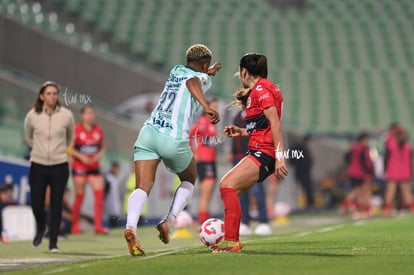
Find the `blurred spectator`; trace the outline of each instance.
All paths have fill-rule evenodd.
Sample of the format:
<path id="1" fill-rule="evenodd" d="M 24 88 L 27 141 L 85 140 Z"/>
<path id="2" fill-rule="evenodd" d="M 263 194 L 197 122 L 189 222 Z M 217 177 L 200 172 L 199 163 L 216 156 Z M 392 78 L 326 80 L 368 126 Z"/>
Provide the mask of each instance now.
<path id="1" fill-rule="evenodd" d="M 25 140 L 32 148 L 30 156 L 31 163 L 29 173 L 29 182 L 31 190 L 31 205 L 36 221 L 36 233 L 32 246 L 37 247 L 41 244 L 45 231 L 45 199 L 47 186 L 50 186 L 51 216 L 49 246 L 49 252 L 54 253 L 59 252 L 57 245 L 59 229 L 61 221 L 63 196 L 69 175 L 67 148 L 72 139 L 74 123 L 74 117 L 71 111 L 60 105 L 58 98 L 59 89 L 56 83 L 49 81 L 43 84 L 40 89 L 36 100 L 33 109 L 28 112 L 24 121 L 25 135 Z"/>
<path id="2" fill-rule="evenodd" d="M 347 169 L 347 176 L 351 184 L 352 190 L 346 197 L 343 203 L 341 210 L 343 214 L 346 214 L 352 205 L 355 209 L 354 217 L 359 218 L 368 217 L 370 209 L 371 187 L 371 182 L 374 175 L 373 163 L 369 154 L 368 135 L 365 133 L 360 133 L 355 141 L 351 146 L 350 150 L 347 157 L 348 168 Z M 360 208 L 362 208 L 363 212 L 359 212 Z"/>
<path id="3" fill-rule="evenodd" d="M 13 185 L 11 184 L 4 183 L 0 185 L 0 225 L 1 241 L 4 243 L 8 243 L 8 238 L 6 230 L 3 227 L 3 223 L 2 212 L 5 207 L 9 205 L 15 205 L 16 203 L 17 202 L 13 200 Z"/>
<path id="4" fill-rule="evenodd" d="M 105 175 L 105 217 L 108 219 L 110 227 L 117 227 L 118 223 L 121 216 L 121 208 L 120 185 L 118 177 L 120 170 L 120 166 L 117 161 L 112 162 L 110 170 Z"/>
<path id="5" fill-rule="evenodd" d="M 294 168 L 295 173 L 294 174 L 297 181 L 300 184 L 302 189 L 305 194 L 306 198 L 306 206 L 309 210 L 314 207 L 313 186 L 313 182 L 311 176 L 311 172 L 313 164 L 313 158 L 308 146 L 309 146 L 310 135 L 305 135 L 300 141 L 292 146 L 296 151 L 302 152 L 303 157 L 293 159 L 290 159 L 290 163 Z"/>
<path id="6" fill-rule="evenodd" d="M 406 130 L 401 127 L 395 127 L 390 133 L 386 141 L 385 156 L 385 175 L 387 183 L 386 184 L 385 201 L 383 213 L 384 216 L 390 216 L 391 214 L 392 205 L 398 185 L 400 188 L 404 204 L 409 207 L 410 212 L 414 212 L 414 204 L 411 192 L 410 182 L 412 178 L 412 148 L 409 142 Z"/>
<path id="7" fill-rule="evenodd" d="M 240 206 L 241 204 L 242 217 L 239 231 L 240 235 L 251 235 L 253 232 L 250 226 L 250 223 L 252 219 L 251 214 L 250 200 L 251 200 L 250 194 L 254 194 L 257 207 L 258 219 L 259 225 L 255 229 L 255 234 L 260 235 L 268 235 L 272 233 L 267 214 L 267 210 L 265 194 L 263 182 L 258 182 L 252 186 L 251 190 L 248 191 L 239 196 Z M 245 156 L 248 150 L 248 136 L 242 136 L 231 139 L 232 145 L 230 154 L 228 156 L 228 161 L 234 166 Z M 244 128 L 245 126 L 245 111 L 241 110 L 234 118 L 233 125 Z"/>
<path id="8" fill-rule="evenodd" d="M 276 214 L 274 210 L 275 206 L 275 204 L 278 188 L 279 182 L 277 179 L 275 174 L 273 174 L 268 177 L 268 183 L 266 195 L 266 202 L 267 214 L 270 219 L 272 219 L 276 218 Z"/>
<path id="9" fill-rule="evenodd" d="M 95 234 L 107 234 L 107 229 L 104 228 L 102 219 L 104 207 L 104 181 L 103 176 L 100 170 L 100 160 L 104 154 L 105 150 L 104 145 L 104 135 L 100 126 L 94 122 L 95 118 L 94 109 L 90 106 L 86 106 L 81 109 L 81 122 L 77 123 L 75 127 L 75 131 L 71 147 L 71 156 L 73 157 L 72 166 L 72 173 L 75 192 L 75 197 L 72 209 L 72 234 L 81 234 L 79 223 L 81 208 L 84 198 L 86 185 L 88 182 L 91 186 L 94 194 L 94 214 Z"/>
<path id="10" fill-rule="evenodd" d="M 198 205 L 198 221 L 200 225 L 205 221 L 210 218 L 209 206 L 217 179 L 216 159 L 217 153 L 216 147 L 217 139 L 217 130 L 215 125 L 210 120 L 208 114 L 204 114 L 195 122 L 190 131 L 190 143 L 195 159 L 197 162 L 197 171 L 199 182 L 199 191 L 200 193 Z M 211 109 L 217 110 L 217 99 L 213 99 L 207 102 Z"/>

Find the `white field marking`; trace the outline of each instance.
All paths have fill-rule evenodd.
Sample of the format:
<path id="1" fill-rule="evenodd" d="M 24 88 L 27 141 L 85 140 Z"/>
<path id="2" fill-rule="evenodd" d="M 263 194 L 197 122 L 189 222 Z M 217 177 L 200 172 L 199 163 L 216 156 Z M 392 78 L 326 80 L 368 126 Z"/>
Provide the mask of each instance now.
<path id="1" fill-rule="evenodd" d="M 317 232 L 322 233 L 328 232 L 336 229 L 342 228 L 345 225 L 341 224 L 339 225 L 338 225 L 327 227 L 317 230 Z"/>
<path id="2" fill-rule="evenodd" d="M 368 222 L 366 221 L 361 221 L 363 220 L 354 222 L 354 225 L 357 226 L 361 226 L 366 224 Z"/>
<path id="3" fill-rule="evenodd" d="M 312 233 L 308 231 L 304 231 L 306 232 L 302 232 L 295 235 L 297 237 L 303 237 Z"/>
<path id="4" fill-rule="evenodd" d="M 71 270 L 71 268 L 65 267 L 61 268 L 60 268 L 44 272 L 41 274 L 51 274 L 58 273 Z"/>

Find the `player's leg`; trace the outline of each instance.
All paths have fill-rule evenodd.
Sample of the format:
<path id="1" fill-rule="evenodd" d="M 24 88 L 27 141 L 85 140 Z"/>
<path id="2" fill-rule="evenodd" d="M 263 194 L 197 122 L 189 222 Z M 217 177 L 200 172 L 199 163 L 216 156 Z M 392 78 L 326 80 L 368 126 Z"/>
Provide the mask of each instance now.
<path id="1" fill-rule="evenodd" d="M 73 183 L 74 187 L 75 195 L 74 201 L 72 207 L 72 220 L 71 233 L 74 234 L 81 234 L 80 225 L 79 226 L 81 207 L 84 199 L 85 187 L 87 181 L 87 177 L 80 171 L 74 170 L 72 171 L 73 175 Z"/>
<path id="2" fill-rule="evenodd" d="M 253 185 L 252 190 L 256 198 L 256 200 L 258 211 L 259 216 L 258 217 L 259 225 L 256 227 L 255 232 L 256 235 L 270 235 L 272 232 L 271 228 L 269 224 L 269 221 L 267 213 L 266 204 L 265 193 L 264 189 L 263 182 L 258 182 Z"/>
<path id="3" fill-rule="evenodd" d="M 135 161 L 135 170 L 136 188 L 131 194 L 128 199 L 128 207 L 126 229 L 124 233 L 124 236 L 127 242 L 129 251 L 132 256 L 137 256 L 146 254 L 142 246 L 139 242 L 136 236 L 136 231 L 140 216 L 143 208 L 154 183 L 155 179 L 156 173 L 157 168 L 160 161 L 159 159 L 154 159 L 152 160 L 139 160 Z"/>
<path id="4" fill-rule="evenodd" d="M 156 227 L 159 233 L 160 240 L 166 244 L 169 242 L 169 224 L 171 224 L 188 203 L 192 197 L 194 188 L 195 181 L 197 177 L 196 161 L 193 157 L 191 149 L 188 141 L 177 141 L 161 137 L 160 142 L 161 145 L 160 152 L 164 163 L 169 170 L 177 174 L 181 182 L 176 189 L 173 196 L 168 213 L 167 214 Z"/>
<path id="5" fill-rule="evenodd" d="M 221 179 L 220 186 L 220 193 L 224 206 L 224 221 L 226 230 L 225 231 L 224 241 L 212 247 L 213 252 L 236 252 L 241 251 L 242 247 L 241 243 L 239 241 L 239 229 L 241 218 L 241 209 L 238 197 L 238 195 L 249 189 L 253 184 L 259 180 L 259 164 L 250 156 L 246 156 Z"/>
<path id="6" fill-rule="evenodd" d="M 198 170 L 198 174 L 200 178 L 200 186 L 199 184 L 200 195 L 198 207 L 198 220 L 200 225 L 206 220 L 210 218 L 209 206 L 213 193 L 216 182 L 216 173 L 215 162 L 209 163 L 198 163 L 197 165 Z M 200 164 L 203 166 L 199 167 Z M 199 171 L 202 169 L 204 171 Z"/>
<path id="7" fill-rule="evenodd" d="M 198 220 L 200 224 L 200 225 L 206 220 L 210 218 L 209 207 L 209 206 L 213 193 L 216 182 L 216 179 L 207 179 L 203 181 L 199 184 L 200 194 L 198 209 Z"/>
<path id="8" fill-rule="evenodd" d="M 53 253 L 59 252 L 58 247 L 57 249 L 58 236 L 60 229 L 62 215 L 63 201 L 63 197 L 69 176 L 69 172 L 68 163 L 63 163 L 65 164 L 56 165 L 51 172 L 50 179 L 50 201 L 51 217 L 49 235 L 49 251 Z"/>
<path id="9" fill-rule="evenodd" d="M 103 214 L 104 204 L 104 181 L 103 176 L 100 172 L 99 170 L 98 170 L 88 175 L 88 181 L 92 188 L 94 195 L 94 223 L 95 229 L 94 229 L 96 234 L 106 234 L 109 232 L 103 226 L 102 218 Z"/>
<path id="10" fill-rule="evenodd" d="M 36 222 L 36 234 L 33 240 L 33 246 L 37 247 L 41 244 L 42 240 L 45 230 L 45 217 L 44 212 L 45 204 L 45 195 L 47 186 L 46 171 L 47 167 L 35 163 L 31 163 L 29 174 L 29 182 L 31 190 L 30 194 L 31 200 L 31 205 L 32 209 Z"/>
<path id="11" fill-rule="evenodd" d="M 411 191 L 411 187 L 409 182 L 405 181 L 400 184 L 401 192 L 403 199 L 404 204 L 408 207 L 410 212 L 413 213 L 414 211 L 414 204 L 412 195 Z"/>
<path id="12" fill-rule="evenodd" d="M 384 204 L 383 215 L 387 217 L 391 216 L 392 204 L 396 191 L 397 185 L 398 184 L 394 181 L 387 181 L 386 185 L 386 189 L 384 199 Z"/>
<path id="13" fill-rule="evenodd" d="M 241 222 L 239 230 L 239 235 L 247 236 L 252 234 L 252 231 L 249 225 L 250 225 L 249 206 L 249 192 L 247 191 L 245 192 L 239 196 L 239 200 L 241 209 L 241 214 L 242 214 L 241 218 Z"/>
<path id="14" fill-rule="evenodd" d="M 266 196 L 266 203 L 267 213 L 268 217 L 272 219 L 275 218 L 274 211 L 274 203 L 276 198 L 278 187 L 278 181 L 274 173 L 268 177 L 268 182 Z"/>

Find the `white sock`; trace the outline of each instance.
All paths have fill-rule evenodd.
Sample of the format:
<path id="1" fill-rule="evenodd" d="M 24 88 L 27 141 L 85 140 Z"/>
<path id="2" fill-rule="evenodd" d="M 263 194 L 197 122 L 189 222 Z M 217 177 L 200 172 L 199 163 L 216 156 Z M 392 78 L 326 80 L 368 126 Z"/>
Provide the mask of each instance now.
<path id="1" fill-rule="evenodd" d="M 194 188 L 194 185 L 187 181 L 183 181 L 177 188 L 174 195 L 171 205 L 170 209 L 166 217 L 169 222 L 172 223 L 178 215 L 185 207 L 188 203 L 192 197 L 193 192 Z"/>
<path id="2" fill-rule="evenodd" d="M 131 194 L 128 199 L 128 206 L 127 219 L 126 228 L 130 228 L 134 230 L 135 233 L 137 226 L 139 219 L 140 216 L 145 203 L 148 197 L 147 193 L 144 190 L 140 189 L 135 189 Z"/>

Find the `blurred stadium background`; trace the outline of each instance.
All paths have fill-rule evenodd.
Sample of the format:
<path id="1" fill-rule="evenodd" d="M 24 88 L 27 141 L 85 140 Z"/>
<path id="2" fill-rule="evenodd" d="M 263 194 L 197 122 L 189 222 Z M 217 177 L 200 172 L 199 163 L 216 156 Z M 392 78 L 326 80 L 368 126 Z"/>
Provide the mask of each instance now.
<path id="1" fill-rule="evenodd" d="M 351 139 L 362 129 L 372 132 L 372 146 L 381 153 L 384 132 L 392 122 L 398 122 L 414 135 L 414 93 L 412 89 L 414 85 L 414 2 L 409 0 L 172 0 L 0 0 L 0 155 L 21 158 L 25 152 L 22 123 L 25 115 L 33 103 L 40 84 L 49 79 L 57 81 L 61 86 L 61 102 L 65 104 L 64 92 L 89 96 L 97 110 L 98 120 L 106 134 L 108 151 L 105 156 L 104 165 L 114 158 L 128 164 L 131 158 L 131 147 L 141 124 L 148 114 L 148 108 L 158 97 L 169 70 L 173 65 L 184 62 L 185 49 L 193 43 L 204 43 L 212 49 L 215 59 L 223 62 L 223 69 L 214 79 L 212 93 L 221 100 L 222 125 L 231 121 L 233 114 L 226 106 L 232 99 L 232 93 L 238 85 L 238 79 L 234 78 L 240 57 L 247 52 L 261 52 L 267 55 L 269 62 L 269 78 L 280 86 L 285 98 L 284 109 L 284 125 L 289 143 L 302 134 L 309 133 L 313 136 L 311 147 L 315 162 L 313 174 L 316 186 L 339 182 L 344 153 Z M 224 162 L 229 143 L 224 141 L 220 148 L 221 174 L 230 167 Z M 281 189 L 286 198 L 297 193 L 286 185 Z M 82 104 L 78 102 L 68 106 L 76 115 Z M 331 185 L 331 193 L 336 192 Z"/>

